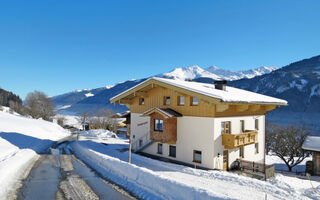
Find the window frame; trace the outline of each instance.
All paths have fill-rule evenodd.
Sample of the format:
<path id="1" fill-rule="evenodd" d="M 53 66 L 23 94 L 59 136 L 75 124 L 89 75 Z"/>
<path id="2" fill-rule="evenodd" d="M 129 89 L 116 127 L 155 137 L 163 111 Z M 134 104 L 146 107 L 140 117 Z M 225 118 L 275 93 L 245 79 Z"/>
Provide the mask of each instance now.
<path id="1" fill-rule="evenodd" d="M 259 143 L 255 143 L 255 154 L 259 154 Z"/>
<path id="2" fill-rule="evenodd" d="M 244 146 L 240 146 L 242 147 L 239 147 L 239 156 L 240 158 L 244 158 Z"/>
<path id="3" fill-rule="evenodd" d="M 199 99 L 200 98 L 194 96 L 190 97 L 190 105 L 193 106 L 198 106 L 199 104 Z M 194 104 L 194 101 L 192 100 L 197 99 L 196 103 L 197 102 L 198 103 Z"/>
<path id="4" fill-rule="evenodd" d="M 197 150 L 193 150 L 193 162 L 198 163 L 200 163 L 201 165 L 202 161 L 202 151 Z M 196 160 L 195 158 L 196 158 L 195 154 L 196 156 L 196 153 L 200 153 L 200 160 Z"/>
<path id="5" fill-rule="evenodd" d="M 163 154 L 163 144 L 162 143 L 158 143 L 157 148 L 157 153 L 159 154 Z M 160 149 L 160 145 L 161 147 L 161 152 Z"/>
<path id="6" fill-rule="evenodd" d="M 245 120 L 240 120 L 240 131 L 243 133 L 245 133 Z"/>
<path id="7" fill-rule="evenodd" d="M 183 96 L 178 96 L 178 106 L 184 106 L 185 104 L 185 97 Z M 183 104 L 181 103 L 181 99 L 183 99 Z"/>
<path id="8" fill-rule="evenodd" d="M 255 119 L 255 130 L 259 130 L 259 119 Z"/>
<path id="9" fill-rule="evenodd" d="M 170 145 L 169 146 L 169 156 L 172 157 L 176 158 L 176 146 Z M 174 154 L 173 156 L 171 153 L 171 149 L 174 148 L 175 149 Z"/>
<path id="10" fill-rule="evenodd" d="M 159 119 L 157 118 L 155 119 L 154 120 L 154 131 L 157 132 L 163 132 L 164 124 L 164 123 L 163 119 Z M 155 125 L 157 124 L 156 121 L 159 121 L 159 124 L 162 120 L 162 129 L 157 129 L 159 128 Z"/>
<path id="11" fill-rule="evenodd" d="M 165 96 L 164 99 L 164 105 L 170 105 L 171 104 L 171 100 L 170 96 Z M 167 99 L 169 99 L 169 103 L 167 103 Z"/>
<path id="12" fill-rule="evenodd" d="M 140 99 L 139 97 L 139 105 L 145 105 L 145 100 L 142 96 Z"/>
<path id="13" fill-rule="evenodd" d="M 231 134 L 231 121 L 222 121 L 221 124 L 221 134 Z M 229 124 L 228 131 L 227 130 L 227 124 Z M 222 125 L 223 123 L 223 127 L 222 129 Z"/>

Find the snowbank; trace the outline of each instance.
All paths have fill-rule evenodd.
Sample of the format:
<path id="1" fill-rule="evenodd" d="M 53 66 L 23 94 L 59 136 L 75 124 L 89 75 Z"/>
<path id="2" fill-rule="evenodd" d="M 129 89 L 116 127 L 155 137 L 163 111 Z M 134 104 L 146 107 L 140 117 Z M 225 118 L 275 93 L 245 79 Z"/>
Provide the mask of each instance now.
<path id="1" fill-rule="evenodd" d="M 38 157 L 37 153 L 41 153 L 56 141 L 69 135 L 69 133 L 59 126 L 55 124 L 42 120 L 36 120 L 17 115 L 4 112 L 0 112 L 0 186 L 0 199 L 5 199 L 8 194 L 17 187 L 16 182 L 22 178 Z"/>
<path id="2" fill-rule="evenodd" d="M 88 138 L 92 138 L 104 140 L 104 139 L 113 138 L 117 138 L 117 135 L 114 133 L 104 129 L 93 129 L 95 130 L 81 131 L 76 132 L 81 135 L 80 136 Z"/>
<path id="3" fill-rule="evenodd" d="M 142 156 L 136 154 L 132 154 L 132 164 L 127 163 L 128 157 L 128 141 L 120 138 L 110 138 L 103 142 L 108 144 L 107 145 L 92 141 L 80 141 L 72 143 L 71 147 L 77 156 L 108 179 L 112 180 L 137 196 L 144 199 L 264 199 L 267 194 L 267 199 L 318 199 L 317 193 L 313 192 L 311 184 L 315 187 L 319 186 L 320 182 L 300 179 L 281 175 L 277 175 L 275 179 L 270 180 L 266 182 L 223 171 L 207 171 L 155 160 Z"/>

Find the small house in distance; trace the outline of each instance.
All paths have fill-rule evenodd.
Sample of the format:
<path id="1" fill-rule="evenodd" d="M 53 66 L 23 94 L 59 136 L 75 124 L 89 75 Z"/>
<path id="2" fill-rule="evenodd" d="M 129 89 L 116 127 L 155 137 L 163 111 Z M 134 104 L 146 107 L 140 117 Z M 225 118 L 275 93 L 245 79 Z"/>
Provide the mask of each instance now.
<path id="1" fill-rule="evenodd" d="M 153 77 L 133 87 L 110 99 L 110 103 L 126 104 L 130 111 L 130 135 L 133 150 L 154 157 L 162 158 L 189 165 L 195 165 L 202 168 L 227 170 L 233 167 L 235 161 L 239 159 L 254 162 L 258 162 L 264 164 L 265 146 L 265 117 L 266 113 L 282 105 L 287 105 L 287 101 L 227 86 L 225 81 L 218 81 L 213 84 L 202 83 Z"/>
<path id="2" fill-rule="evenodd" d="M 313 156 L 311 162 L 309 161 L 307 162 L 306 171 L 306 172 L 312 174 L 310 175 L 315 175 L 320 176 L 320 137 L 318 136 L 308 136 L 305 141 L 302 147 L 305 150 L 311 151 Z"/>

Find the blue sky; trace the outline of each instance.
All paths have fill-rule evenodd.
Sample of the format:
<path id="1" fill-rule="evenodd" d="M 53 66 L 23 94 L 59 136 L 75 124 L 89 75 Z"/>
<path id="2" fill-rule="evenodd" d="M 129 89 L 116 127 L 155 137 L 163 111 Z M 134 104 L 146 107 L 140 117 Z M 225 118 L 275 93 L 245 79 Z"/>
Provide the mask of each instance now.
<path id="1" fill-rule="evenodd" d="M 0 66 L 1 72 L 0 87 L 14 92 L 24 98 L 29 91 L 40 90 L 51 96 L 78 89 L 102 87 L 107 85 L 134 78 L 142 78 L 169 71 L 176 67 L 187 66 L 196 64 L 203 68 L 214 65 L 224 69 L 237 70 L 253 68 L 264 65 L 275 65 L 280 67 L 295 61 L 320 54 L 320 11 L 320 1 L 244 1 L 240 0 L 228 1 L 223 0 L 219 1 L 154 1 L 150 0 L 142 1 L 94 1 L 71 1 L 0 1 Z"/>

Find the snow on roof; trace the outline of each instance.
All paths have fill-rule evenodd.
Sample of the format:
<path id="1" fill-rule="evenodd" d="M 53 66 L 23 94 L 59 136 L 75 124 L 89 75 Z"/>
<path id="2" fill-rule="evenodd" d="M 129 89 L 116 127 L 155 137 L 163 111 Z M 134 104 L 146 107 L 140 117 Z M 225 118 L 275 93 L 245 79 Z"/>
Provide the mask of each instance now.
<path id="1" fill-rule="evenodd" d="M 156 77 L 153 77 L 119 94 L 111 99 L 113 99 L 146 82 L 150 80 L 154 80 L 158 81 L 178 87 L 184 89 L 204 95 L 214 98 L 219 99 L 223 102 L 230 103 L 243 103 L 258 104 L 283 105 L 287 105 L 287 101 L 280 99 L 260 94 L 240 89 L 228 86 L 226 87 L 226 91 L 217 89 L 216 90 L 214 84 L 203 83 L 188 81 L 177 80 L 173 79 L 169 79 Z"/>
<path id="2" fill-rule="evenodd" d="M 308 136 L 305 141 L 302 147 L 303 149 L 308 150 L 315 151 L 319 151 L 320 153 L 320 137 L 318 136 Z"/>
<path id="3" fill-rule="evenodd" d="M 141 116 L 148 114 L 153 111 L 156 110 L 165 115 L 171 118 L 172 117 L 180 117 L 183 115 L 181 114 L 180 113 L 173 110 L 174 109 L 166 108 L 152 108 L 144 112 Z"/>

